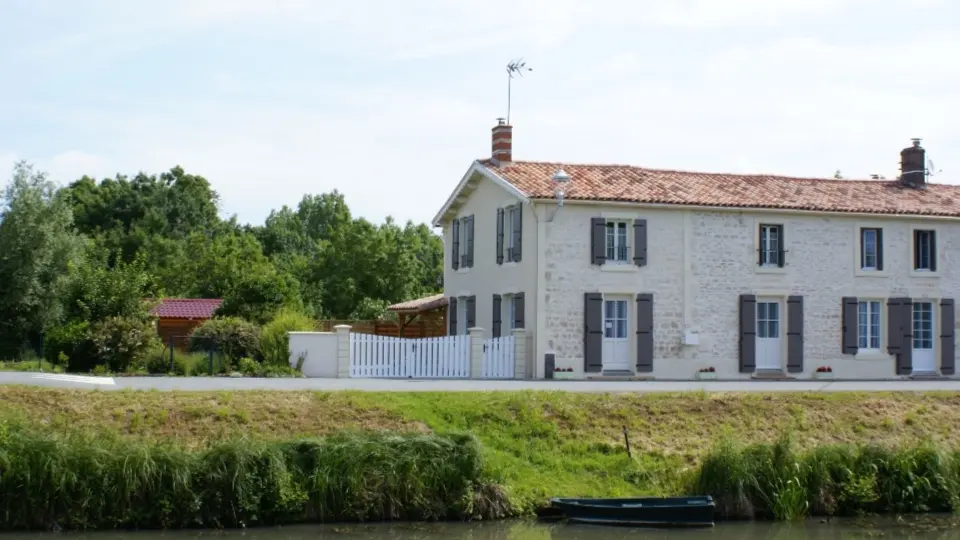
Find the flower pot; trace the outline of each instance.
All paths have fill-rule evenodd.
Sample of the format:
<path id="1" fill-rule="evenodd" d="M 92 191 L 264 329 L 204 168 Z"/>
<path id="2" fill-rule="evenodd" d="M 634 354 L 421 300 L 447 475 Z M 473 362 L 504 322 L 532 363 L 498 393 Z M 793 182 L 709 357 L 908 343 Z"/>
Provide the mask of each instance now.
<path id="1" fill-rule="evenodd" d="M 834 379 L 834 373 L 832 372 L 814 372 L 813 374 L 813 378 L 816 379 Z"/>
<path id="2" fill-rule="evenodd" d="M 696 376 L 698 380 L 717 380 L 717 372 L 696 372 Z"/>
<path id="3" fill-rule="evenodd" d="M 576 378 L 576 372 L 553 372 L 553 378 L 559 380 L 572 380 Z"/>

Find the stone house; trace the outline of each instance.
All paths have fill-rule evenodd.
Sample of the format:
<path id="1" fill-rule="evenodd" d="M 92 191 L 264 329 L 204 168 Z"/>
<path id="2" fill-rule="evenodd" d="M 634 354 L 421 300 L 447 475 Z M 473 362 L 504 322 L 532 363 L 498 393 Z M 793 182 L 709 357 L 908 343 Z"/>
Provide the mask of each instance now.
<path id="1" fill-rule="evenodd" d="M 532 338 L 533 360 L 527 376 L 543 378 L 549 361 L 582 377 L 613 376 L 689 379 L 712 367 L 719 379 L 810 377 L 828 367 L 836 378 L 865 379 L 955 375 L 955 299 L 960 292 L 960 187 L 929 182 L 920 140 L 900 152 L 902 173 L 897 180 L 845 180 L 658 170 L 629 166 L 513 161 L 511 126 L 501 123 L 493 128 L 492 157 L 474 162 L 434 219 L 434 226 L 443 227 L 445 246 L 444 294 L 448 297 L 448 331 L 456 335 L 478 326 L 494 337 L 523 326 Z"/>

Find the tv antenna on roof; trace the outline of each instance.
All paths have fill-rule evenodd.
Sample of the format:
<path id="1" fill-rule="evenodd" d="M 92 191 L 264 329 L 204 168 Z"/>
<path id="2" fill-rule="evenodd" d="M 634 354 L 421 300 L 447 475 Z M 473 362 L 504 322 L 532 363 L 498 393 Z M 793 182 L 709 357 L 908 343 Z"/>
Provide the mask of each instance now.
<path id="1" fill-rule="evenodd" d="M 523 71 L 532 71 L 532 68 L 527 67 L 525 61 L 521 58 L 510 62 L 506 65 L 506 70 L 508 74 L 508 101 L 506 121 L 509 126 L 510 122 L 511 100 L 511 85 L 515 74 L 522 76 Z"/>

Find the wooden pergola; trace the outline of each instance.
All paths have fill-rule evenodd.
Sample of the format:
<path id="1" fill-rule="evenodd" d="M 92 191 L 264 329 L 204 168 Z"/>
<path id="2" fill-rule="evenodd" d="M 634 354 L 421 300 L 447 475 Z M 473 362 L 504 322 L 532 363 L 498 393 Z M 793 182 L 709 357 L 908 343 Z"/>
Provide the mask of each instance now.
<path id="1" fill-rule="evenodd" d="M 447 335 L 447 310 L 448 300 L 442 293 L 403 302 L 389 306 L 386 311 L 397 315 L 400 337 L 438 337 Z"/>

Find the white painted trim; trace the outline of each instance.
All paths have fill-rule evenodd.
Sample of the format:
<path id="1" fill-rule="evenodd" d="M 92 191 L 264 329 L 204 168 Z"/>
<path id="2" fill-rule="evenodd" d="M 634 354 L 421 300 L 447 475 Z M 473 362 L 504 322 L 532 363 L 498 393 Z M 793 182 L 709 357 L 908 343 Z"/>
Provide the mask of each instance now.
<path id="1" fill-rule="evenodd" d="M 909 276 L 919 278 L 939 278 L 942 274 L 942 244 L 944 235 L 942 230 L 939 226 L 933 225 L 925 225 L 911 224 L 909 230 L 910 237 L 908 242 L 909 250 L 908 256 L 909 266 Z M 915 261 L 914 256 L 915 248 L 914 244 L 915 238 L 915 230 L 931 230 L 935 231 L 935 259 L 936 271 L 932 271 L 915 270 L 914 265 Z"/>
<path id="2" fill-rule="evenodd" d="M 636 273 L 637 273 L 641 270 L 632 260 L 621 262 L 606 262 L 602 265 L 599 265 L 599 270 L 602 272 Z"/>
<path id="3" fill-rule="evenodd" d="M 527 195 L 518 189 L 502 177 L 478 161 L 474 161 L 439 211 L 432 220 L 433 227 L 440 227 L 444 217 L 459 196 L 461 192 L 470 182 L 474 176 L 478 174 L 490 180 L 516 197 L 525 204 L 529 204 L 530 200 Z"/>
<path id="4" fill-rule="evenodd" d="M 753 223 L 754 247 L 752 263 L 755 273 L 762 274 L 785 274 L 788 270 L 790 263 L 790 243 L 784 241 L 792 238 L 790 227 L 787 220 L 766 220 L 762 218 L 754 218 Z M 783 266 L 760 266 L 758 263 L 761 237 L 760 230 L 760 225 L 780 225 L 782 232 L 779 241 L 784 252 L 784 262 Z"/>
<path id="5" fill-rule="evenodd" d="M 859 344 L 859 302 L 878 302 L 880 319 L 879 323 L 880 333 L 880 349 L 858 349 L 855 359 L 859 360 L 884 358 L 889 359 L 893 356 L 884 353 L 887 349 L 888 339 L 886 305 L 888 299 L 877 296 L 862 296 L 857 297 L 858 305 L 858 310 L 857 314 L 858 318 L 858 346 Z"/>
<path id="6" fill-rule="evenodd" d="M 610 206 L 676 210 L 688 210 L 704 212 L 747 213 L 762 213 L 833 217 L 862 217 L 873 219 L 927 220 L 936 221 L 960 221 L 960 216 L 940 216 L 913 214 L 886 214 L 859 212 L 822 211 L 776 208 L 733 207 L 685 204 L 649 203 L 615 201 L 565 199 L 564 205 Z M 536 202 L 544 202 L 553 201 L 553 199 L 542 198 L 530 199 Z"/>
<path id="7" fill-rule="evenodd" d="M 879 278 L 884 278 L 889 277 L 889 265 L 886 259 L 887 250 L 884 249 L 885 245 L 889 243 L 889 229 L 885 227 L 883 223 L 875 220 L 865 220 L 863 221 L 856 221 L 853 225 L 853 264 L 854 274 L 856 277 Z M 861 229 L 869 228 L 880 229 L 888 233 L 883 235 L 884 238 L 880 249 L 884 254 L 884 270 L 864 270 L 861 266 Z"/>

